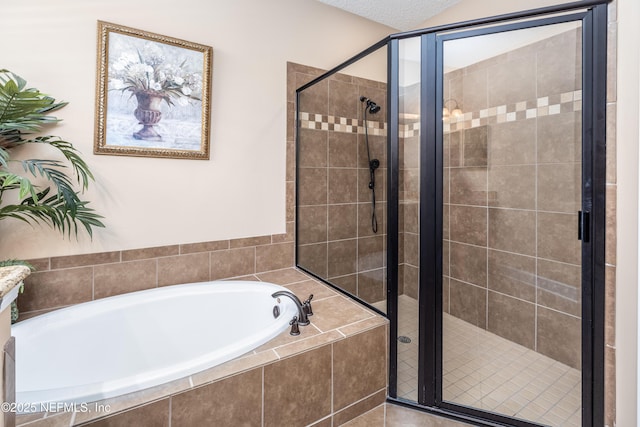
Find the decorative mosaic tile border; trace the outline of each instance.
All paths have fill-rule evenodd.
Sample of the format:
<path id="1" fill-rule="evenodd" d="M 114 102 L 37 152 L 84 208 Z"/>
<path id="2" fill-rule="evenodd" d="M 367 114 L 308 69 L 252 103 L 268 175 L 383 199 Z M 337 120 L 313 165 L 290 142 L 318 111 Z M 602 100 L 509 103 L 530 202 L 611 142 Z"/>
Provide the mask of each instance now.
<path id="1" fill-rule="evenodd" d="M 459 117 L 450 117 L 445 119 L 443 125 L 444 132 L 449 132 L 494 124 L 524 120 L 563 113 L 579 111 L 582 109 L 582 90 L 578 90 L 542 97 L 532 100 L 497 106 L 473 112 L 467 112 Z M 361 134 L 365 134 L 364 121 L 356 119 L 301 112 L 299 120 L 301 128 Z M 400 138 L 419 136 L 420 126 L 419 121 L 400 125 Z M 387 123 L 367 120 L 367 130 L 369 135 L 386 136 L 387 132 Z"/>
<path id="2" fill-rule="evenodd" d="M 468 112 L 459 117 L 451 117 L 444 121 L 444 132 L 478 127 L 487 125 L 531 119 L 544 116 L 577 111 L 582 110 L 582 90 L 576 90 L 559 94 L 542 97 L 529 101 L 523 101 L 512 104 L 497 106 L 475 112 Z"/>
<path id="3" fill-rule="evenodd" d="M 299 119 L 301 128 L 306 129 L 311 129 L 361 134 L 365 134 L 364 121 L 350 118 L 332 116 L 303 112 L 301 112 Z M 382 136 L 386 136 L 387 123 L 367 120 L 367 131 L 369 135 Z"/>

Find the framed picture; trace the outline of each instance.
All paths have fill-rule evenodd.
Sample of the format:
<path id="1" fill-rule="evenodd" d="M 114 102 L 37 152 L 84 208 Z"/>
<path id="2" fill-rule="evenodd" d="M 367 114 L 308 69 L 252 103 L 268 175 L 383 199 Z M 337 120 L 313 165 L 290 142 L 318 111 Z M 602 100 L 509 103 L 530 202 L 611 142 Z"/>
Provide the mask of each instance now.
<path id="1" fill-rule="evenodd" d="M 211 47 L 106 22 L 98 21 L 98 49 L 95 140 L 93 153 L 100 154 L 198 159 L 209 159 L 209 148 L 210 84 L 213 52 Z"/>

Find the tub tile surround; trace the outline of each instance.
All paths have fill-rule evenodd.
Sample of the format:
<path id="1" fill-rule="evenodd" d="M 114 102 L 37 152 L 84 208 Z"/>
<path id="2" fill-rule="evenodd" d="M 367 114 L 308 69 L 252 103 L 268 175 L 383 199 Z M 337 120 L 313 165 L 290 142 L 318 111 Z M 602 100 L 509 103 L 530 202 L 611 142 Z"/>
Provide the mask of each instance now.
<path id="1" fill-rule="evenodd" d="M 18 417 L 18 425 L 30 426 L 109 425 L 144 425 L 131 420 L 149 420 L 153 411 L 154 425 L 260 425 L 269 426 L 292 425 L 308 425 L 318 422 L 331 422 L 333 417 L 345 422 L 381 404 L 386 398 L 387 376 L 387 349 L 388 333 L 387 320 L 292 267 L 253 275 L 248 278 L 282 284 L 302 298 L 313 292 L 314 315 L 309 326 L 300 327 L 301 335 L 296 337 L 290 336 L 288 330 L 264 345 L 243 356 L 215 367 L 172 382 L 138 392 L 101 401 L 98 405 L 109 405 L 109 414 L 100 411 L 53 414 L 31 414 Z"/>
<path id="2" fill-rule="evenodd" d="M 288 226 L 288 234 L 253 238 L 179 245 L 72 256 L 57 257 L 29 260 L 37 269 L 25 281 L 25 292 L 17 299 L 22 319 L 67 306 L 115 295 L 163 286 L 249 276 L 262 272 L 292 267 L 293 263 L 293 238 L 292 227 Z"/>

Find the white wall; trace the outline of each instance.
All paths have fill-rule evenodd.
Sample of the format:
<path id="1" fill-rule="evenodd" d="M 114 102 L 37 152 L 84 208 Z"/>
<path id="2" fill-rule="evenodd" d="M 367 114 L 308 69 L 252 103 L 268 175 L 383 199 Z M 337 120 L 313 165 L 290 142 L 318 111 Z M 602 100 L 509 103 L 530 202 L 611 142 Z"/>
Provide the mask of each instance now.
<path id="1" fill-rule="evenodd" d="M 83 236 L 80 241 L 65 239 L 47 229 L 7 220 L 0 223 L 0 259 L 55 256 L 282 233 L 285 227 L 286 61 L 330 69 L 394 31 L 312 0 L 186 0 L 170 3 L 147 0 L 57 0 L 32 0 L 3 3 L 1 32 L 2 68 L 7 68 L 28 80 L 28 84 L 71 104 L 57 114 L 65 121 L 50 132 L 76 144 L 95 173 L 96 181 L 88 195 L 92 206 L 105 216 L 106 230 L 97 230 L 92 242 Z M 97 19 L 211 46 L 214 51 L 211 113 L 211 161 L 183 160 L 93 155 Z"/>
<path id="2" fill-rule="evenodd" d="M 617 183 L 617 230 L 616 313 L 616 406 L 618 426 L 638 426 L 638 414 L 640 410 L 638 387 L 638 357 L 640 353 L 638 349 L 639 339 L 638 314 L 639 252 L 638 248 L 639 198 L 639 179 L 638 166 L 640 159 L 638 145 L 640 138 L 640 49 L 638 42 L 640 38 L 640 30 L 637 24 L 640 19 L 640 6 L 636 0 L 618 0 L 617 9 L 618 25 L 617 86 Z"/>

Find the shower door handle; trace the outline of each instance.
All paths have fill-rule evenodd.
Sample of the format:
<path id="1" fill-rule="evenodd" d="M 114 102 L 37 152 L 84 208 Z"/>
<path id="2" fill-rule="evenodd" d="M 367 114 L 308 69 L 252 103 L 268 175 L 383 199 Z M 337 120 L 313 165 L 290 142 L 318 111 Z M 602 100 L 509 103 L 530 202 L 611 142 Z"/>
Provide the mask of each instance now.
<path id="1" fill-rule="evenodd" d="M 578 211 L 578 239 L 584 241 L 582 242 L 588 243 L 590 239 L 589 240 L 590 220 L 590 212 L 586 211 Z"/>

